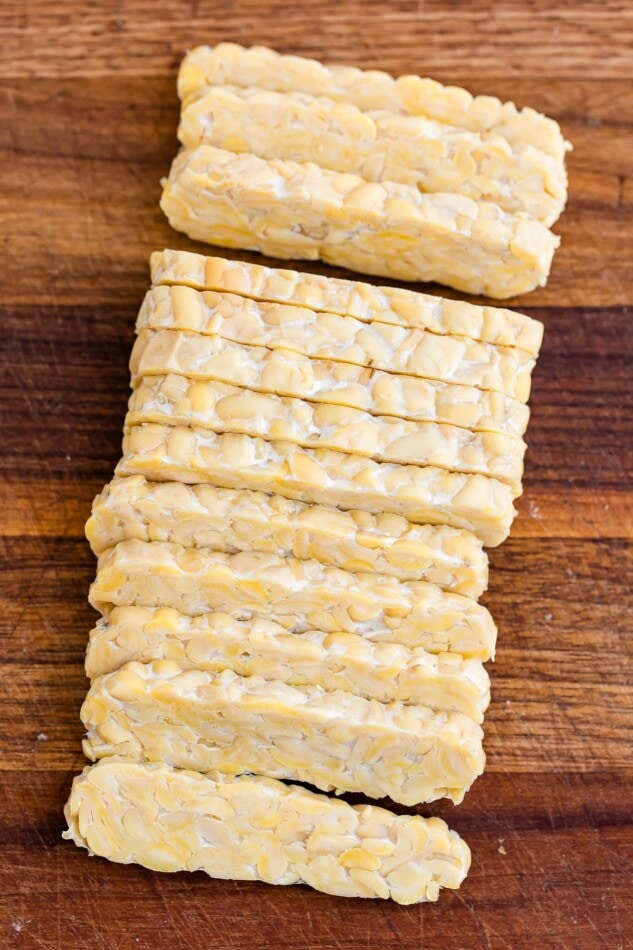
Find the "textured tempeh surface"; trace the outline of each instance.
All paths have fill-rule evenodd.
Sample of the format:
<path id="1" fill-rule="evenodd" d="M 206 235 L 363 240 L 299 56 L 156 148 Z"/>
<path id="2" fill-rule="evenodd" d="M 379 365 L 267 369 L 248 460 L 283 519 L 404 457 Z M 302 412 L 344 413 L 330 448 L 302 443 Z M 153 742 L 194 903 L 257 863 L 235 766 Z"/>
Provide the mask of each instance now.
<path id="1" fill-rule="evenodd" d="M 304 781 L 324 790 L 336 789 L 359 792 L 373 798 L 389 797 L 408 806 L 445 797 L 458 804 L 484 767 L 481 727 L 466 715 L 393 702 L 388 705 L 340 691 L 328 693 L 316 686 L 297 687 L 257 677 L 241 678 L 228 669 L 219 674 L 197 670 L 184 671 L 168 660 L 147 664 L 131 663 L 94 681 L 82 706 L 81 717 L 87 732 L 83 750 L 90 759 L 122 755 L 204 772 L 218 770 L 225 774 L 240 774 L 246 770 L 270 777 Z"/>
<path id="2" fill-rule="evenodd" d="M 281 259 L 320 260 L 363 273 L 407 281 L 435 281 L 468 293 L 504 299 L 545 285 L 559 238 L 533 217 L 505 212 L 496 205 L 451 193 L 424 194 L 414 187 L 390 182 L 368 182 L 358 176 L 328 171 L 313 164 L 271 159 L 267 161 L 251 154 L 238 154 L 204 144 L 182 151 L 174 160 L 161 199 L 161 207 L 172 226 L 193 239 L 227 247 L 253 250 Z"/>
<path id="3" fill-rule="evenodd" d="M 633 77 L 633 17 L 622 0 L 578 5 L 570 0 L 458 4 L 443 0 L 349 3 L 321 0 L 308 6 L 279 0 L 273 17 L 257 0 L 203 6 L 174 17 L 174 3 L 121 0 L 115 17 L 101 5 L 33 0 L 26 5 L 2 5 L 0 124 L 4 196 L 0 204 L 5 245 L 2 301 L 3 349 L 9 356 L 1 386 L 3 442 L 0 485 L 4 571 L 0 591 L 1 730 L 0 777 L 0 942 L 10 947 L 123 946 L 237 950 L 346 950 L 351 939 L 367 950 L 419 950 L 420 942 L 448 950 L 546 947 L 625 948 L 631 928 L 630 702 L 631 506 L 630 272 Z M 576 147 L 570 156 L 570 203 L 555 229 L 564 238 L 547 287 L 511 304 L 546 322 L 546 339 L 535 375 L 526 485 L 510 540 L 491 553 L 492 584 L 486 598 L 501 631 L 486 731 L 487 769 L 457 810 L 447 801 L 422 810 L 443 817 L 473 848 L 473 866 L 459 893 L 443 890 L 439 903 L 397 908 L 384 901 L 338 900 L 300 886 L 274 888 L 104 863 L 61 841 L 62 809 L 73 776 L 83 768 L 78 712 L 87 687 L 82 665 L 86 636 L 96 617 L 84 598 L 95 564 L 82 532 L 92 499 L 109 479 L 119 454 L 135 313 L 147 285 L 147 256 L 156 247 L 203 248 L 173 233 L 157 207 L 158 183 L 173 157 L 179 105 L 174 93 L 177 65 L 187 47 L 235 36 L 313 57 L 402 73 L 423 73 L 555 115 Z"/>
<path id="4" fill-rule="evenodd" d="M 488 578 L 487 556 L 472 533 L 446 526 L 414 525 L 396 515 L 383 514 L 374 515 L 360 510 L 344 511 L 319 505 L 311 505 L 253 491 L 224 489 L 209 485 L 187 485 L 177 482 L 151 482 L 140 476 L 114 478 L 96 498 L 86 528 L 86 534 L 96 555 L 129 537 L 145 541 L 170 541 L 189 547 L 205 547 L 230 553 L 246 550 L 255 550 L 304 560 L 311 559 L 350 571 L 372 571 L 397 577 L 401 580 L 426 580 L 448 590 L 477 598 L 486 589 Z"/>
<path id="5" fill-rule="evenodd" d="M 114 671 L 132 660 L 148 663 L 158 660 L 172 660 L 182 669 L 201 669 L 219 673 L 228 668 L 241 676 L 257 676 L 294 685 L 316 685 L 328 690 L 342 689 L 353 694 L 387 703 L 394 700 L 461 712 L 481 723 L 490 698 L 488 674 L 480 661 L 445 652 L 435 656 L 422 647 L 411 648 L 395 643 L 375 640 L 355 633 L 310 631 L 290 634 L 282 625 L 263 618 L 241 621 L 227 614 L 216 613 L 194 618 L 168 608 L 158 609 L 120 607 L 113 609 L 108 620 L 102 618 L 92 630 L 86 656 L 86 673 L 91 678 Z"/>
<path id="6" fill-rule="evenodd" d="M 201 291 L 230 292 L 266 302 L 299 305 L 313 310 L 353 317 L 364 322 L 379 321 L 399 326 L 425 330 L 444 335 L 464 335 L 472 339 L 493 344 L 520 347 L 533 357 L 538 356 L 543 336 L 543 323 L 524 314 L 500 307 L 483 306 L 422 293 L 399 287 L 382 287 L 362 282 L 234 260 L 181 250 L 167 249 L 150 254 L 151 277 L 153 285 L 185 285 Z"/>
<path id="7" fill-rule="evenodd" d="M 440 820 L 396 815 L 376 806 L 352 806 L 295 786 L 255 776 L 228 777 L 175 770 L 161 765 L 144 765 L 113 759 L 85 769 L 74 781 L 66 813 L 70 828 L 66 836 L 91 852 L 121 863 L 137 863 L 158 871 L 203 870 L 212 877 L 254 880 L 283 885 L 302 882 L 327 893 L 348 897 L 391 898 L 402 904 L 436 900 L 442 887 L 457 888 L 471 866 L 468 846 Z"/>

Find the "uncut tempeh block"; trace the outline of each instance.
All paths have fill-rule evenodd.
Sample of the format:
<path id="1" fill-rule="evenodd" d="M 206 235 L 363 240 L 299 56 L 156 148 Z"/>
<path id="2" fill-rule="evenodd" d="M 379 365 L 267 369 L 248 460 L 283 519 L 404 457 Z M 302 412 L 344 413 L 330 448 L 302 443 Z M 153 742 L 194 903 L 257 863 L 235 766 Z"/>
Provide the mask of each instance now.
<path id="1" fill-rule="evenodd" d="M 527 143 L 560 161 L 569 147 L 556 121 L 530 108 L 518 110 L 513 102 L 504 102 L 492 96 L 474 96 L 465 89 L 453 86 L 445 86 L 434 80 L 411 75 L 395 78 L 379 70 L 362 70 L 352 66 L 325 64 L 313 59 L 290 55 L 282 55 L 271 49 L 260 46 L 246 48 L 234 43 L 220 43 L 214 47 L 200 46 L 189 51 L 181 63 L 178 79 L 178 95 L 186 103 L 208 85 L 233 84 L 243 86 L 256 86 L 282 92 L 300 91 L 313 95 L 351 103 L 364 110 L 381 109 L 403 114 L 425 116 L 450 125 L 482 133 L 491 133 L 519 145 Z"/>
<path id="2" fill-rule="evenodd" d="M 242 622 L 224 613 L 210 614 L 199 621 L 167 608 L 156 610 L 122 606 L 113 610 L 109 620 L 102 618 L 91 632 L 86 658 L 86 672 L 91 679 L 116 670 L 133 660 L 145 663 L 168 659 L 184 670 L 197 669 L 219 673 L 227 668 L 241 676 L 260 676 L 266 680 L 280 681 L 293 685 L 314 685 L 329 691 L 340 689 L 358 696 L 387 703 L 396 700 L 407 704 L 424 705 L 433 709 L 462 712 L 481 724 L 490 699 L 489 678 L 481 662 L 452 653 L 431 654 L 420 648 L 410 649 L 402 645 L 371 640 L 355 633 L 310 631 L 301 634 L 290 633 L 280 625 L 261 617 Z"/>
<path id="3" fill-rule="evenodd" d="M 448 796 L 457 805 L 485 766 L 481 727 L 468 717 L 456 712 L 434 712 L 426 707 L 371 701 L 340 691 L 326 692 L 317 687 L 295 687 L 257 677 L 243 678 L 227 670 L 220 674 L 194 670 L 184 671 L 168 660 L 151 664 L 131 663 L 94 681 L 80 712 L 87 732 L 83 750 L 90 760 L 119 755 L 205 772 L 218 770 L 226 774 L 251 773 L 308 782 L 321 789 L 360 792 L 374 798 L 388 797 L 407 806 Z"/>
<path id="4" fill-rule="evenodd" d="M 74 780 L 65 812 L 68 829 L 63 836 L 94 854 L 122 864 L 136 863 L 155 871 L 201 870 L 213 878 L 261 881 L 278 885 L 302 883 L 329 894 L 347 897 L 390 898 L 401 904 L 437 900 L 441 888 L 457 889 L 468 873 L 471 858 L 467 844 L 438 817 L 398 816 L 379 806 L 355 805 L 261 776 L 203 775 L 158 764 L 144 764 L 113 757 L 86 768 Z"/>
<path id="5" fill-rule="evenodd" d="M 524 214 L 509 214 L 494 204 L 451 193 L 424 194 L 416 188 L 392 182 L 372 183 L 356 175 L 332 172 L 311 163 L 299 163 L 277 159 L 263 160 L 251 154 L 238 154 L 204 144 L 181 152 L 174 160 L 159 204 L 173 227 L 195 239 L 227 247 L 249 249 L 282 259 L 320 260 L 364 273 L 409 281 L 435 281 L 469 293 L 505 298 L 545 285 L 559 238 L 536 220 Z"/>
<path id="6" fill-rule="evenodd" d="M 187 485 L 177 482 L 151 482 L 140 476 L 113 479 L 95 499 L 86 528 L 86 535 L 96 555 L 130 537 L 144 541 L 169 541 L 188 547 L 209 548 L 230 553 L 252 550 L 301 559 L 314 559 L 324 564 L 355 572 L 375 572 L 394 576 L 401 580 L 426 580 L 442 588 L 476 598 L 487 588 L 488 562 L 480 541 L 471 533 L 446 526 L 414 525 L 399 516 L 386 513 L 375 515 L 359 510 L 345 511 L 320 505 L 309 505 L 278 496 L 246 490 L 224 489 L 209 485 Z"/>
<path id="7" fill-rule="evenodd" d="M 503 308 L 478 305 L 425 294 L 399 287 L 381 287 L 362 282 L 324 276 L 171 249 L 150 254 L 152 285 L 186 285 L 198 290 L 229 292 L 267 302 L 301 306 L 314 310 L 354 317 L 364 322 L 379 321 L 400 326 L 428 330 L 441 335 L 462 335 L 481 342 L 518 347 L 534 357 L 538 356 L 543 336 L 543 323 L 520 313 Z"/>
<path id="8" fill-rule="evenodd" d="M 132 351 L 130 366 L 133 388 L 137 387 L 144 377 L 174 373 L 192 379 L 215 380 L 257 391 L 283 395 L 363 410 L 375 415 L 388 415 L 413 421 L 442 423 L 460 426 L 474 431 L 495 432 L 520 438 L 525 432 L 529 418 L 527 405 L 495 391 L 386 372 L 356 365 L 308 357 L 290 350 L 271 350 L 264 347 L 232 342 L 221 337 L 180 330 L 154 330 L 140 329 Z"/>
<path id="9" fill-rule="evenodd" d="M 179 141 L 189 149 L 202 142 L 237 153 L 249 152 L 266 159 L 289 159 L 300 163 L 313 161 L 330 170 L 353 173 L 370 182 L 390 181 L 417 187 L 424 192 L 457 192 L 476 200 L 490 201 L 509 212 L 524 212 L 550 227 L 563 211 L 567 194 L 565 164 L 526 143 L 511 143 L 498 137 L 457 128 L 424 117 L 399 115 L 382 109 L 362 111 L 349 102 L 337 102 L 325 96 L 314 97 L 302 92 L 278 92 L 260 88 L 225 85 L 203 88 L 196 98 L 183 105 L 178 132 Z"/>
<path id="10" fill-rule="evenodd" d="M 159 286 L 146 293 L 137 318 L 137 332 L 145 328 L 179 330 L 219 336 L 230 341 L 299 353 L 309 357 L 338 361 L 396 373 L 496 390 L 521 402 L 526 402 L 529 396 L 531 375 L 535 360 L 520 349 L 487 344 L 464 337 L 443 336 L 423 330 L 400 327 L 379 322 L 364 323 L 353 318 L 287 305 L 259 302 L 228 293 L 199 292 L 185 286 Z"/>
<path id="11" fill-rule="evenodd" d="M 123 456 L 116 469 L 116 475 L 142 474 L 149 479 L 160 481 L 174 480 L 192 484 L 208 483 L 227 488 L 244 488 L 278 494 L 291 499 L 346 509 L 361 509 L 377 514 L 385 512 L 398 514 L 417 524 L 444 524 L 472 531 L 486 546 L 497 546 L 508 536 L 515 511 L 513 504 L 514 492 L 507 484 L 485 476 L 460 474 L 433 467 L 405 466 L 378 462 L 358 456 L 319 449 L 303 449 L 290 443 L 273 443 L 243 435 L 230 433 L 219 435 L 203 429 L 187 427 L 170 427 L 147 423 L 125 431 L 123 442 Z"/>
<path id="12" fill-rule="evenodd" d="M 443 633 L 447 640 L 460 635 L 449 633 L 454 628 L 464 628 L 493 650 L 497 630 L 487 609 L 469 598 L 449 593 L 423 581 L 399 582 L 396 578 L 376 574 L 352 573 L 324 566 L 315 561 L 302 561 L 249 551 L 233 555 L 201 549 L 186 549 L 177 544 L 126 540 L 99 557 L 97 576 L 90 590 L 90 603 L 106 616 L 114 606 L 172 607 L 191 616 L 224 610 L 240 620 L 263 615 L 291 629 L 318 629 L 325 632 L 388 633 L 405 645 L 421 645 L 430 634 Z"/>
<path id="13" fill-rule="evenodd" d="M 480 474 L 496 478 L 519 490 L 523 472 L 523 461 L 526 445 L 522 440 L 491 432 L 475 433 L 465 428 L 434 423 L 418 423 L 385 416 L 374 416 L 362 411 L 338 405 L 317 404 L 294 398 L 261 393 L 215 381 L 198 381 L 172 374 L 144 378 L 131 395 L 125 425 L 130 427 L 145 423 L 198 426 L 220 433 L 237 432 L 271 441 L 288 441 L 307 448 L 330 449 L 399 464 L 432 465 L 452 471 Z"/>

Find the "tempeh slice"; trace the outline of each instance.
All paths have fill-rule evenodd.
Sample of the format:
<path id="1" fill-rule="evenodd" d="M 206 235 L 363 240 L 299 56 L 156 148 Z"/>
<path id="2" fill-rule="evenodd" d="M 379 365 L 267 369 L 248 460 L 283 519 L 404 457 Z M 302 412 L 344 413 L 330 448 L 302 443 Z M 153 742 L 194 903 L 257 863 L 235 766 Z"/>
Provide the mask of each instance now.
<path id="1" fill-rule="evenodd" d="M 347 897 L 390 898 L 401 904 L 437 900 L 441 888 L 457 889 L 468 873 L 471 857 L 467 844 L 440 819 L 396 814 L 375 805 L 354 805 L 265 777 L 209 775 L 114 757 L 87 767 L 74 779 L 65 814 L 69 829 L 62 836 L 94 854 L 118 863 L 135 863 L 155 871 L 203 871 L 213 878 L 259 881 L 277 885 L 304 883 L 327 894 Z"/>
<path id="2" fill-rule="evenodd" d="M 153 285 L 186 285 L 198 290 L 230 292 L 268 302 L 295 305 L 355 318 L 364 322 L 379 321 L 395 325 L 426 330 L 443 335 L 461 335 L 492 344 L 514 346 L 524 350 L 533 357 L 538 356 L 543 336 L 543 323 L 528 316 L 505 308 L 485 306 L 425 294 L 399 287 L 381 287 L 366 283 L 283 269 L 183 251 L 166 249 L 150 254 L 150 266 Z"/>
<path id="3" fill-rule="evenodd" d="M 300 91 L 313 95 L 351 103 L 364 110 L 381 109 L 403 114 L 425 116 L 450 125 L 483 133 L 491 133 L 518 145 L 528 143 L 562 162 L 569 147 L 556 121 L 530 108 L 517 109 L 513 102 L 504 102 L 492 96 L 474 96 L 463 88 L 443 85 L 431 79 L 408 74 L 397 78 L 379 70 L 362 70 L 352 66 L 333 64 L 326 65 L 316 60 L 292 55 L 283 55 L 261 45 L 247 48 L 234 43 L 220 43 L 214 47 L 200 46 L 189 51 L 181 63 L 178 79 L 178 95 L 186 103 L 206 86 L 228 84 L 259 87 L 282 92 Z"/>
<path id="4" fill-rule="evenodd" d="M 257 676 L 294 685 L 314 685 L 330 691 L 341 690 L 386 703 L 397 700 L 407 704 L 424 705 L 433 709 L 462 712 L 481 724 L 490 699 L 489 678 L 481 661 L 451 653 L 431 654 L 420 648 L 410 649 L 402 645 L 370 640 L 356 633 L 311 631 L 300 634 L 290 633 L 280 624 L 261 618 L 241 622 L 222 612 L 206 615 L 203 623 L 169 609 L 156 610 L 128 607 L 114 609 L 109 620 L 102 618 L 91 632 L 86 658 L 86 672 L 91 679 L 116 670 L 133 660 L 145 663 L 163 660 L 175 662 L 181 669 L 200 669 L 218 673 L 228 669 L 242 676 Z"/>
<path id="5" fill-rule="evenodd" d="M 175 480 L 192 484 L 207 483 L 227 488 L 249 489 L 283 496 L 291 499 L 346 509 L 361 509 L 376 514 L 385 512 L 398 514 L 417 524 L 445 524 L 472 531 L 486 546 L 497 546 L 508 536 L 515 511 L 513 504 L 514 493 L 508 485 L 492 478 L 449 472 L 435 467 L 403 466 L 378 462 L 358 456 L 319 449 L 303 449 L 290 443 L 272 443 L 239 434 L 228 433 L 220 435 L 198 428 L 145 424 L 126 431 L 123 440 L 123 456 L 116 469 L 116 475 L 140 474 L 155 481 Z"/>
<path id="6" fill-rule="evenodd" d="M 230 553 L 252 550 L 301 559 L 311 559 L 353 572 L 375 572 L 394 576 L 401 580 L 425 580 L 445 589 L 476 598 L 486 589 L 488 578 L 488 560 L 480 542 L 472 533 L 447 526 L 414 525 L 397 515 L 341 510 L 320 505 L 311 505 L 260 492 L 219 488 L 209 485 L 188 485 L 178 482 L 152 482 L 139 475 L 115 479 L 95 499 L 85 532 L 96 555 L 130 537 L 145 541 L 169 541 L 188 547 L 209 548 Z"/>
<path id="7" fill-rule="evenodd" d="M 426 331 L 401 327 L 378 322 L 364 323 L 353 318 L 292 306 L 254 301 L 229 293 L 199 292 L 185 286 L 159 286 L 147 292 L 137 318 L 137 332 L 145 328 L 179 330 L 219 336 L 230 341 L 299 353 L 309 357 L 343 362 L 396 373 L 495 390 L 525 403 L 529 396 L 531 374 L 535 360 L 518 348 L 502 347 L 471 340 L 465 337 L 443 336 Z"/>
<path id="8" fill-rule="evenodd" d="M 434 423 L 418 423 L 385 416 L 374 416 L 362 411 L 338 405 L 317 404 L 294 398 L 261 393 L 215 381 L 195 381 L 171 374 L 144 378 L 131 395 L 125 425 L 130 427 L 146 423 L 198 426 L 220 433 L 237 432 L 271 441 L 287 441 L 308 448 L 330 449 L 397 464 L 432 465 L 452 471 L 480 474 L 497 478 L 518 490 L 523 473 L 523 458 L 526 446 L 522 440 L 491 432 L 478 433 L 459 427 Z"/>
<path id="9" fill-rule="evenodd" d="M 441 631 L 447 639 L 452 628 L 467 628 L 483 643 L 494 645 L 497 630 L 486 608 L 469 598 L 446 592 L 431 584 L 420 581 L 401 582 L 390 576 L 364 573 L 354 574 L 313 561 L 302 561 L 249 551 L 233 555 L 208 550 L 188 549 L 169 542 L 144 542 L 133 539 L 122 542 L 99 557 L 97 576 L 90 589 L 90 603 L 107 616 L 114 606 L 169 607 L 191 616 L 221 611 L 243 620 L 264 616 L 294 630 L 318 629 L 324 632 L 391 633 L 398 642 L 411 646 L 423 645 L 428 636 Z"/>
<path id="10" fill-rule="evenodd" d="M 254 250 L 281 259 L 320 260 L 364 273 L 409 281 L 435 281 L 469 293 L 504 298 L 529 291 L 546 283 L 554 253 L 561 240 L 541 223 L 525 214 L 511 214 L 494 205 L 451 193 L 426 194 L 413 187 L 390 182 L 374 183 L 354 175 L 328 171 L 313 164 L 261 158 L 202 145 L 183 151 L 174 159 L 159 203 L 172 226 L 192 238 L 225 247 Z"/>
<path id="11" fill-rule="evenodd" d="M 144 377 L 173 373 L 192 379 L 215 380 L 261 392 L 266 392 L 306 399 L 314 402 L 348 406 L 378 415 L 388 415 L 413 421 L 446 423 L 477 431 L 495 432 L 520 438 L 525 432 L 530 417 L 527 405 L 495 391 L 386 372 L 356 365 L 308 357 L 290 350 L 274 350 L 225 340 L 221 337 L 180 330 L 154 330 L 145 328 L 140 330 L 135 342 L 130 361 L 132 386 L 136 387 Z"/>
<path id="12" fill-rule="evenodd" d="M 218 770 L 226 774 L 254 773 L 310 783 L 323 790 L 359 792 L 374 798 L 388 797 L 409 806 L 447 796 L 457 805 L 485 767 L 481 727 L 468 717 L 456 712 L 435 712 L 425 707 L 367 700 L 342 691 L 327 692 L 317 687 L 295 687 L 257 677 L 242 678 L 227 670 L 220 674 L 194 670 L 183 671 L 169 660 L 149 664 L 131 663 L 94 681 L 80 712 L 87 733 L 83 750 L 90 760 L 119 755 L 205 772 Z"/>
<path id="13" fill-rule="evenodd" d="M 204 143 L 238 153 L 249 152 L 267 160 L 278 158 L 302 163 L 316 161 L 321 167 L 340 172 L 351 172 L 370 182 L 390 181 L 417 187 L 424 192 L 456 192 L 476 200 L 490 201 L 509 212 L 525 212 L 550 227 L 564 209 L 567 190 L 565 164 L 525 143 L 511 144 L 497 137 L 445 125 L 425 117 L 399 115 L 380 109 L 363 112 L 350 103 L 337 102 L 325 96 L 314 97 L 302 92 L 278 92 L 256 87 L 245 88 L 227 85 L 202 88 L 198 97 L 183 106 L 177 137 L 187 149 Z"/>

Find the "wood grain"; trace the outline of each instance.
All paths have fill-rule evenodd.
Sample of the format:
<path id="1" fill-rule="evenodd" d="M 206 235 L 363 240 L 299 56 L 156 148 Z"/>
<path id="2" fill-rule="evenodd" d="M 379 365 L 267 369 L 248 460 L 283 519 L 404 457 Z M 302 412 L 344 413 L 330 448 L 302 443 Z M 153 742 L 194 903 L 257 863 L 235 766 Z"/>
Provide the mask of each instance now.
<path id="1" fill-rule="evenodd" d="M 209 6 L 191 2 L 32 0 L 0 6 L 0 245 L 2 249 L 0 534 L 0 947 L 167 948 L 366 950 L 507 950 L 623 948 L 633 945 L 632 710 L 633 542 L 633 337 L 631 333 L 633 216 L 633 9 L 621 2 L 478 2 L 321 0 L 308 5 L 247 0 Z M 557 230 L 564 237 L 548 287 L 518 301 L 521 308 L 546 322 L 545 346 L 534 379 L 525 493 L 511 540 L 491 554 L 491 587 L 485 598 L 500 626 L 500 641 L 486 730 L 489 767 L 459 810 L 440 802 L 421 811 L 445 816 L 473 847 L 474 868 L 460 893 L 443 895 L 438 906 L 410 907 L 332 899 L 299 887 L 278 889 L 108 865 L 61 842 L 62 813 L 71 778 L 84 764 L 78 711 L 87 685 L 81 664 L 87 635 L 95 617 L 85 598 L 95 566 L 82 532 L 92 497 L 110 477 L 119 452 L 135 314 L 148 281 L 147 256 L 154 247 L 195 247 L 169 228 L 158 209 L 159 182 L 175 151 L 177 63 L 187 46 L 222 39 L 268 43 L 284 50 L 403 72 L 414 70 L 538 107 L 558 117 L 575 148 L 569 159 L 571 200 Z"/>

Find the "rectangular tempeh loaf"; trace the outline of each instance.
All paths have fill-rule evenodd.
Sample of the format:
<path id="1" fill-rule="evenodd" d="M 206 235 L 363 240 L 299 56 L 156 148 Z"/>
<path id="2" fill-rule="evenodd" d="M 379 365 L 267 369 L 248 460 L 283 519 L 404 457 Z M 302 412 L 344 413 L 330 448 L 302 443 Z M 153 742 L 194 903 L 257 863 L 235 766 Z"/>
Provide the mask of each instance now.
<path id="1" fill-rule="evenodd" d="M 205 144 L 181 152 L 172 164 L 159 204 L 173 227 L 192 238 L 225 247 L 254 250 L 281 259 L 321 260 L 356 271 L 408 281 L 435 281 L 469 293 L 505 298 L 545 285 L 559 238 L 538 221 L 524 214 L 510 214 L 493 204 L 450 193 L 425 194 L 411 186 L 390 182 L 368 182 L 359 176 L 329 171 L 311 163 L 261 159 L 251 154 L 237 154 Z"/>
<path id="2" fill-rule="evenodd" d="M 241 676 L 257 676 L 294 685 L 314 685 L 329 691 L 340 689 L 358 696 L 387 703 L 394 700 L 435 709 L 462 712 L 481 724 L 490 696 L 488 674 L 480 661 L 452 653 L 431 654 L 420 648 L 410 649 L 402 645 L 371 640 L 355 633 L 310 631 L 301 634 L 291 633 L 277 623 L 261 618 L 243 622 L 223 613 L 210 614 L 200 619 L 188 617 L 168 608 L 152 609 L 121 607 L 113 610 L 109 620 L 102 618 L 91 632 L 86 658 L 86 672 L 91 679 L 116 670 L 133 660 L 145 663 L 168 659 L 183 669 L 199 669 L 219 673 L 227 668 Z"/>
<path id="3" fill-rule="evenodd" d="M 329 894 L 348 897 L 390 898 L 401 904 L 437 900 L 441 888 L 457 889 L 469 872 L 470 852 L 465 842 L 438 817 L 398 816 L 379 806 L 355 805 L 274 780 L 250 775 L 239 776 L 203 775 L 158 764 L 143 764 L 113 757 L 86 768 L 74 780 L 65 815 L 69 827 L 63 836 L 94 854 L 122 864 L 135 863 L 156 871 L 200 870 L 215 878 L 260 881 L 280 885 L 303 883 Z"/>
<path id="4" fill-rule="evenodd" d="M 134 388 L 146 377 L 172 373 L 192 379 L 215 380 L 261 392 L 267 392 L 364 410 L 374 415 L 389 415 L 417 422 L 435 422 L 456 425 L 475 431 L 490 431 L 520 438 L 524 434 L 529 418 L 528 406 L 498 392 L 469 386 L 386 372 L 352 364 L 307 357 L 290 350 L 275 350 L 229 341 L 221 337 L 180 330 L 155 330 L 144 328 L 139 331 L 130 358 L 131 383 Z"/>
<path id="5" fill-rule="evenodd" d="M 565 164 L 526 143 L 510 143 L 497 136 L 456 128 L 424 117 L 399 115 L 382 109 L 362 111 L 349 102 L 337 102 L 324 96 L 311 96 L 302 92 L 278 92 L 261 88 L 227 85 L 206 87 L 182 109 L 178 133 L 181 143 L 188 148 L 204 143 L 238 153 L 249 152 L 266 159 L 281 158 L 305 163 L 316 160 L 321 167 L 340 172 L 351 172 L 370 182 L 390 181 L 417 187 L 424 192 L 457 192 L 476 200 L 490 201 L 509 212 L 525 212 L 550 227 L 561 214 L 566 200 L 567 186 Z"/>
<path id="6" fill-rule="evenodd" d="M 333 100 L 351 103 L 363 110 L 381 109 L 399 114 L 424 116 L 452 126 L 482 133 L 490 133 L 519 145 L 527 143 L 560 161 L 569 147 L 556 121 L 529 108 L 518 110 L 512 102 L 503 102 L 492 96 L 474 96 L 465 89 L 453 86 L 445 86 L 434 80 L 411 75 L 396 78 L 379 70 L 362 70 L 352 66 L 325 64 L 315 60 L 292 55 L 282 55 L 271 49 L 260 46 L 246 48 L 234 43 L 220 43 L 214 47 L 200 46 L 189 51 L 181 63 L 178 79 L 178 94 L 185 104 L 208 85 L 256 86 L 281 92 L 301 91 L 314 96 L 326 96 Z"/>
<path id="7" fill-rule="evenodd" d="M 385 512 L 398 514 L 417 524 L 445 524 L 472 531 L 486 546 L 497 546 L 508 536 L 515 511 L 513 504 L 514 493 L 508 485 L 486 476 L 460 474 L 433 467 L 403 466 L 378 462 L 358 456 L 319 449 L 303 449 L 289 443 L 273 443 L 243 435 L 230 433 L 219 435 L 203 429 L 145 424 L 128 430 L 123 438 L 123 456 L 116 469 L 116 475 L 141 474 L 150 479 L 160 481 L 174 480 L 192 484 L 207 483 L 222 487 L 258 490 L 296 500 L 346 509 L 361 509 L 377 514 Z"/>
<path id="8" fill-rule="evenodd" d="M 209 485 L 187 485 L 177 482 L 151 482 L 140 476 L 116 478 L 96 497 L 85 532 L 96 555 L 130 537 L 145 541 L 169 541 L 188 547 L 209 548 L 230 553 L 252 550 L 301 559 L 314 559 L 324 564 L 355 572 L 375 572 L 394 576 L 401 580 L 425 580 L 445 589 L 476 598 L 487 588 L 488 562 L 480 541 L 471 533 L 446 526 L 414 525 L 399 516 L 385 513 L 377 515 L 358 510 L 347 512 L 319 505 L 308 505 L 279 496 L 246 490 L 225 489 Z"/>
<path id="9" fill-rule="evenodd" d="M 237 432 L 271 441 L 286 441 L 308 448 L 328 449 L 371 458 L 379 462 L 435 466 L 451 471 L 480 474 L 496 478 L 519 491 L 523 472 L 523 459 L 526 447 L 523 440 L 493 432 L 476 433 L 464 428 L 445 424 L 412 422 L 388 416 L 376 416 L 344 406 L 310 402 L 296 398 L 262 393 L 215 381 L 199 381 L 172 374 L 144 378 L 131 395 L 125 425 L 130 427 L 145 423 L 202 427 L 218 433 Z"/>
<path id="10" fill-rule="evenodd" d="M 230 341 L 299 353 L 309 357 L 338 361 L 406 375 L 440 380 L 494 390 L 526 403 L 530 390 L 530 377 L 536 361 L 521 349 L 484 343 L 464 337 L 444 336 L 427 331 L 401 327 L 376 321 L 365 323 L 354 318 L 293 306 L 254 301 L 229 293 L 199 292 L 185 286 L 159 286 L 148 291 L 138 314 L 137 332 L 145 328 L 179 330 L 219 336 Z"/>
<path id="11" fill-rule="evenodd" d="M 317 311 L 324 311 L 355 318 L 364 322 L 379 321 L 409 328 L 427 330 L 442 335 L 459 335 L 483 342 L 521 348 L 533 357 L 538 356 L 543 336 L 543 323 L 528 316 L 505 308 L 485 306 L 425 294 L 399 287 L 381 287 L 362 282 L 324 276 L 171 249 L 150 254 L 152 285 L 185 285 L 201 291 L 229 292 L 267 302 L 301 306 Z"/>
<path id="12" fill-rule="evenodd" d="M 342 691 L 327 692 L 317 687 L 297 687 L 256 677 L 242 678 L 228 670 L 220 674 L 194 670 L 183 671 L 169 660 L 149 664 L 131 663 L 94 681 L 80 712 L 87 732 L 83 751 L 93 760 L 120 754 L 181 768 L 237 774 L 247 771 L 267 776 L 308 782 L 323 790 L 357 791 L 373 798 L 389 797 L 407 806 L 448 796 L 457 805 L 485 766 L 481 727 L 468 717 L 456 712 L 435 712 L 425 707 L 367 700 Z"/>
<path id="13" fill-rule="evenodd" d="M 465 628 L 473 638 L 493 650 L 496 634 L 494 622 L 485 607 L 462 595 L 449 593 L 423 581 L 401 582 L 390 576 L 364 573 L 354 574 L 313 561 L 279 558 L 274 555 L 248 551 L 232 555 L 214 551 L 186 548 L 166 542 L 144 542 L 133 539 L 124 541 L 99 557 L 97 577 L 90 589 L 90 603 L 106 615 L 115 606 L 170 607 L 192 616 L 224 610 L 238 619 L 266 616 L 290 629 L 317 629 L 327 632 L 346 631 L 360 633 L 391 634 L 395 640 L 410 646 L 424 645 L 425 639 L 442 631 L 448 641 L 459 638 L 458 628 Z"/>

